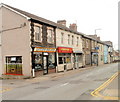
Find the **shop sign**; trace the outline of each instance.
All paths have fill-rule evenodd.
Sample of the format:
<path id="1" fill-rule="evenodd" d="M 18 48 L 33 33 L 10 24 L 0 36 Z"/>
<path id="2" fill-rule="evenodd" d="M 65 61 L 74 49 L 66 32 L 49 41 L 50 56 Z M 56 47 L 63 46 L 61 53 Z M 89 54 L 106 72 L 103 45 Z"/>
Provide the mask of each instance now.
<path id="1" fill-rule="evenodd" d="M 73 53 L 84 53 L 81 51 L 73 51 Z"/>
<path id="2" fill-rule="evenodd" d="M 97 52 L 95 52 L 91 54 L 95 55 L 99 55 L 98 54 Z"/>
<path id="3" fill-rule="evenodd" d="M 56 48 L 49 48 L 39 47 L 35 47 L 34 52 L 56 52 Z"/>
<path id="4" fill-rule="evenodd" d="M 71 48 L 62 47 L 58 47 L 58 53 L 73 53 L 73 49 Z"/>
<path id="5" fill-rule="evenodd" d="M 95 47 L 95 50 L 99 50 L 99 47 Z"/>
<path id="6" fill-rule="evenodd" d="M 43 52 L 43 55 L 47 55 L 49 54 L 45 52 L 44 54 Z"/>

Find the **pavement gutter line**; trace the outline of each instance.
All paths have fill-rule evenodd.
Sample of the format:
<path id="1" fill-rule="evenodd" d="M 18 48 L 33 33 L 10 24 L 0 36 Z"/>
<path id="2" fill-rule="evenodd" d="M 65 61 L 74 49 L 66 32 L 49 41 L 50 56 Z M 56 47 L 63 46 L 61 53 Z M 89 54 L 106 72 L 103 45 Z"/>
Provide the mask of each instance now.
<path id="1" fill-rule="evenodd" d="M 99 93 L 99 92 L 109 85 L 120 73 L 120 72 L 116 72 L 113 76 L 104 83 L 102 85 L 92 92 L 91 93 L 92 96 L 101 97 L 105 99 L 107 99 L 114 100 L 112 99 L 116 100 L 120 99 L 120 97 L 116 97 L 104 96 Z"/>

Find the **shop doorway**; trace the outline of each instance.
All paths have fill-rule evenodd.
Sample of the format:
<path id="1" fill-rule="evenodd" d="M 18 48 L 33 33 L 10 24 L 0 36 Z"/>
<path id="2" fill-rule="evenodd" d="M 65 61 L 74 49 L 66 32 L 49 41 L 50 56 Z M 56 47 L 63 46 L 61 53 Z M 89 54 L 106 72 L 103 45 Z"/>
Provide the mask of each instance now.
<path id="1" fill-rule="evenodd" d="M 98 54 L 96 53 L 92 53 L 92 66 L 98 66 Z"/>
<path id="2" fill-rule="evenodd" d="M 74 59 L 74 68 L 78 69 L 79 68 L 78 57 L 79 56 L 75 56 Z"/>

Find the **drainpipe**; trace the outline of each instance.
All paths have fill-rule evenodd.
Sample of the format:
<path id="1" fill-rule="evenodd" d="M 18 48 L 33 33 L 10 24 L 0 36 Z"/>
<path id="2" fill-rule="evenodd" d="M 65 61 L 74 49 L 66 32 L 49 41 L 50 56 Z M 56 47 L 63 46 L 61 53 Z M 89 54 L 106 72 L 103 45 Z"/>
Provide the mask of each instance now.
<path id="1" fill-rule="evenodd" d="M 32 47 L 31 58 L 32 56 L 32 75 L 34 79 L 35 75 L 35 69 L 34 56 L 34 52 L 33 54 L 34 50 L 34 47 Z"/>
<path id="2" fill-rule="evenodd" d="M 30 20 L 30 24 L 31 30 L 30 28 L 31 34 L 30 33 L 31 39 L 31 57 L 32 69 L 32 73 L 33 79 L 35 76 L 35 66 L 34 59 L 35 61 L 34 56 L 34 48 L 36 47 L 33 47 L 34 39 L 34 25 L 32 21 L 33 20 Z"/>

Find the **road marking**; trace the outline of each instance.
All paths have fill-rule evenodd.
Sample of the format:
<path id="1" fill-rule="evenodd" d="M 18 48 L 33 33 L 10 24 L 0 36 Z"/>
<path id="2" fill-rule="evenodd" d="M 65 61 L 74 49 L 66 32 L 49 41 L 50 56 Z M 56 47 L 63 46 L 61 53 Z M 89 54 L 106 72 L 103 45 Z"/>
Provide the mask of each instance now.
<path id="1" fill-rule="evenodd" d="M 109 85 L 120 73 L 120 72 L 116 72 L 113 76 L 104 83 L 102 85 L 92 92 L 91 91 L 91 95 L 96 97 L 100 97 L 107 100 L 116 100 L 120 99 L 120 97 L 116 97 L 104 96 L 99 93 L 99 92 Z"/>
<path id="2" fill-rule="evenodd" d="M 59 86 L 64 86 L 70 83 L 65 83 Z"/>
<path id="3" fill-rule="evenodd" d="M 2 90 L 0 90 L 0 94 L 1 93 L 12 90 L 12 88 L 5 87 L 1 87 Z"/>

